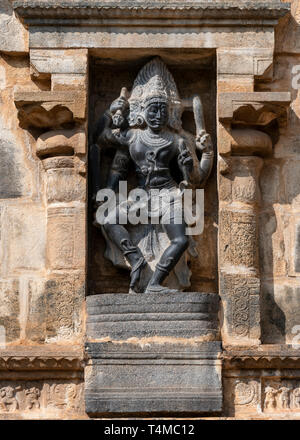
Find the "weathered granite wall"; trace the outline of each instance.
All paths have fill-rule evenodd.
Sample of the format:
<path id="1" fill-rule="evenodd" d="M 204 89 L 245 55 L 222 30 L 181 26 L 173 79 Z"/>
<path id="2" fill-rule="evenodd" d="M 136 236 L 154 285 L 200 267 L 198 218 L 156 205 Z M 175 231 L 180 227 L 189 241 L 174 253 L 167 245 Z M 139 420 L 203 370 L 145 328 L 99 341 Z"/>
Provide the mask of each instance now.
<path id="1" fill-rule="evenodd" d="M 80 342 L 83 330 L 82 319 L 84 292 L 84 277 L 80 273 L 84 267 L 84 231 L 76 229 L 77 218 L 80 213 L 79 209 L 81 202 L 85 211 L 85 190 L 84 177 L 74 171 L 71 163 L 64 168 L 60 163 L 51 164 L 49 158 L 45 159 L 46 167 L 37 156 L 37 149 L 43 140 L 36 142 L 40 134 L 47 131 L 47 120 L 42 120 L 44 115 L 40 111 L 40 127 L 35 127 L 28 122 L 29 131 L 21 129 L 14 97 L 20 92 L 33 94 L 49 90 L 49 80 L 35 76 L 30 65 L 28 55 L 28 35 L 14 16 L 10 17 L 9 1 L 1 3 L 1 25 L 2 31 L 0 71 L 1 75 L 1 203 L 0 207 L 1 217 L 1 324 L 6 328 L 6 342 L 14 344 Z M 70 249 L 69 235 L 82 234 L 82 241 L 75 243 L 76 249 Z M 65 211 L 73 211 L 74 223 L 70 225 L 64 221 Z M 65 90 L 63 85 L 54 89 Z M 52 279 L 52 272 L 56 272 L 55 280 Z M 17 39 L 11 37 L 16 32 Z"/>
<path id="2" fill-rule="evenodd" d="M 8 0 L 3 0 L 0 6 L 0 148 L 1 152 L 0 167 L 0 278 L 0 344 L 1 360 L 0 365 L 1 417 L 32 417 L 37 411 L 40 418 L 45 410 L 49 417 L 60 417 L 63 412 L 80 414 L 82 403 L 80 363 L 84 333 L 85 260 L 85 199 L 86 189 L 84 171 L 78 170 L 77 161 L 80 154 L 56 157 L 51 154 L 51 145 L 47 145 L 47 136 L 39 137 L 52 128 L 50 109 L 42 109 L 37 102 L 19 113 L 15 103 L 17 93 L 34 95 L 52 90 L 63 91 L 73 88 L 64 82 L 62 62 L 58 63 L 61 70 L 51 82 L 48 73 L 44 76 L 35 71 L 29 60 L 28 32 L 16 17 Z M 71 122 L 58 128 L 66 130 L 62 134 L 70 138 L 69 132 L 78 128 Z M 16 371 L 12 382 L 6 373 L 10 363 Z M 85 140 L 77 137 L 71 146 L 75 149 L 74 143 L 85 149 Z M 72 68 L 72 58 L 65 55 L 65 64 Z M 45 148 L 47 154 L 40 160 L 38 150 Z M 34 123 L 29 119 L 35 115 L 38 120 Z M 81 85 L 76 81 L 76 93 Z M 74 240 L 78 235 L 82 237 L 80 241 Z M 62 139 L 57 140 L 58 145 L 62 145 Z M 43 64 L 42 56 L 37 58 Z M 81 61 L 77 57 L 77 66 Z"/>
<path id="3" fill-rule="evenodd" d="M 300 171 L 299 152 L 299 81 L 300 61 L 299 57 L 300 1 L 292 1 L 291 14 L 281 19 L 275 34 L 275 47 L 272 79 L 268 81 L 255 81 L 255 91 L 262 92 L 290 91 L 292 99 L 287 114 L 287 120 L 278 123 L 280 136 L 271 155 L 257 160 L 256 164 L 252 164 L 259 176 L 257 189 L 258 193 L 258 203 L 256 208 L 259 212 L 256 265 L 260 280 L 260 298 L 261 348 L 256 348 L 224 350 L 224 405 L 226 414 L 239 418 L 297 418 L 299 409 L 299 390 L 297 352 L 299 341 L 299 315 L 300 287 L 298 262 L 299 258 L 299 175 Z M 243 189 L 246 193 L 254 183 L 243 173 Z"/>
<path id="4" fill-rule="evenodd" d="M 293 1 L 291 16 L 283 18 L 276 31 L 274 70 L 274 78 L 270 84 L 257 85 L 257 90 L 272 91 L 283 90 L 291 92 L 292 100 L 288 113 L 287 126 L 281 129 L 282 133 L 278 142 L 275 146 L 273 156 L 265 160 L 261 173 L 260 185 L 261 195 L 260 222 L 260 262 L 262 286 L 261 294 L 262 298 L 262 339 L 264 343 L 282 343 L 291 344 L 299 330 L 293 330 L 300 323 L 300 311 L 299 307 L 300 295 L 299 239 L 300 189 L 299 177 L 300 173 L 300 145 L 299 140 L 300 126 L 299 122 L 300 112 L 299 82 L 300 62 L 300 46 L 299 42 L 300 28 L 300 1 Z"/>
<path id="5" fill-rule="evenodd" d="M 89 60 L 100 58 L 99 45 L 114 53 L 120 48 L 135 48 L 145 54 L 151 47 L 176 50 L 183 44 L 185 49 L 177 56 L 185 58 L 185 50 L 199 48 L 213 49 L 216 59 L 218 101 L 212 104 L 210 126 L 214 127 L 214 114 L 218 116 L 216 134 L 219 151 L 218 178 L 213 174 L 208 194 L 215 198 L 218 183 L 218 200 L 208 200 L 208 212 L 214 214 L 207 228 L 211 231 L 209 257 L 194 269 L 194 289 L 214 292 L 218 290 L 222 299 L 223 371 L 223 416 L 244 418 L 299 417 L 300 374 L 299 347 L 286 344 L 299 343 L 300 309 L 300 152 L 300 0 L 292 1 L 292 14 L 282 18 L 276 28 L 274 55 L 272 25 L 263 28 L 235 29 L 235 33 L 206 31 L 176 34 L 176 26 L 166 33 L 153 32 L 152 40 L 143 32 L 134 34 L 118 32 L 82 30 L 80 46 L 74 36 L 79 38 L 78 29 L 67 33 L 34 31 L 29 41 L 28 30 L 14 14 L 10 0 L 2 0 L 0 7 L 0 308 L 0 418 L 86 418 L 83 401 L 83 344 L 85 336 L 86 257 L 87 251 L 86 222 L 86 150 L 88 71 Z M 235 99 L 239 104 L 254 99 L 244 94 L 257 92 L 256 114 L 241 113 L 238 121 L 223 103 L 221 93 L 243 93 Z M 276 123 L 268 125 L 259 119 L 261 108 L 270 113 L 269 92 L 291 92 L 292 102 L 283 96 L 276 101 L 283 110 L 276 114 Z M 259 138 L 258 152 L 253 150 L 255 132 L 250 131 L 241 141 L 240 124 L 246 121 L 247 129 L 260 125 L 274 137 L 272 145 Z M 119 293 L 126 284 L 123 280 L 117 286 Z M 219 250 L 215 252 L 218 232 Z M 219 286 L 216 272 L 218 268 L 220 277 Z M 104 281 L 97 273 L 99 283 Z"/>

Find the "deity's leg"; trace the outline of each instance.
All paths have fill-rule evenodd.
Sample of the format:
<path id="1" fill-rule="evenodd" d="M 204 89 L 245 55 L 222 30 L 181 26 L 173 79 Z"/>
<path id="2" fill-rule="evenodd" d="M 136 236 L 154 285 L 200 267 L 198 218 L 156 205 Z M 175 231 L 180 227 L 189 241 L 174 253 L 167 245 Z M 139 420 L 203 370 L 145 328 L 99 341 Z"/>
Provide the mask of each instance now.
<path id="1" fill-rule="evenodd" d="M 116 224 L 104 224 L 103 226 L 106 233 L 108 237 L 123 253 L 132 268 L 131 275 L 130 290 L 134 289 L 140 277 L 141 271 L 145 264 L 146 263 L 142 253 L 138 247 L 133 245 L 131 241 L 130 236 L 128 232 L 124 226 Z"/>
<path id="2" fill-rule="evenodd" d="M 181 224 L 163 224 L 164 229 L 168 236 L 171 242 L 169 246 L 165 251 L 161 257 L 159 262 L 157 263 L 155 271 L 147 287 L 146 293 L 159 292 L 166 292 L 164 293 L 176 292 L 176 290 L 169 289 L 161 285 L 170 272 L 175 266 L 184 252 L 188 248 L 189 242 L 188 238 L 185 234 L 186 226 L 184 222 Z"/>

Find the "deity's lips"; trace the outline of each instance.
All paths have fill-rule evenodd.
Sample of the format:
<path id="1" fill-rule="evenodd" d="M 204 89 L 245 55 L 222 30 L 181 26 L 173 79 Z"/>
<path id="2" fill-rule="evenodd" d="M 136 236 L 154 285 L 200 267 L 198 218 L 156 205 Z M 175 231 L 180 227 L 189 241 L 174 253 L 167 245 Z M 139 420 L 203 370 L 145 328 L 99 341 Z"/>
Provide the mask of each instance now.
<path id="1" fill-rule="evenodd" d="M 164 121 L 160 120 L 151 120 L 151 122 L 154 126 L 154 123 L 156 125 L 163 126 L 164 125 Z"/>

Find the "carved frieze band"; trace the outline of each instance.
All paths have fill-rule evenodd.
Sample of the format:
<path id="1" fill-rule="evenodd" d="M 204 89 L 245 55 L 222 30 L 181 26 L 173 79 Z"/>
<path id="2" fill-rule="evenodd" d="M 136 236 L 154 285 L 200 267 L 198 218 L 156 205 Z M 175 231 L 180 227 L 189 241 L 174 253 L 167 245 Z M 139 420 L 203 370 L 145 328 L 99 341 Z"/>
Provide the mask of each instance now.
<path id="1" fill-rule="evenodd" d="M 234 402 L 237 412 L 241 412 L 246 411 L 251 412 L 251 407 L 254 412 L 280 413 L 289 412 L 300 412 L 300 379 L 285 379 L 279 380 L 267 379 L 262 381 L 258 379 L 251 380 L 247 379 L 240 380 L 236 379 L 234 382 Z"/>
<path id="2" fill-rule="evenodd" d="M 52 411 L 76 412 L 80 412 L 83 388 L 81 383 L 77 382 L 49 381 L 45 382 L 33 381 L 5 381 L 0 383 L 0 415 L 6 413 L 15 414 L 27 412 L 32 413 L 41 412 L 47 408 L 47 414 Z"/>

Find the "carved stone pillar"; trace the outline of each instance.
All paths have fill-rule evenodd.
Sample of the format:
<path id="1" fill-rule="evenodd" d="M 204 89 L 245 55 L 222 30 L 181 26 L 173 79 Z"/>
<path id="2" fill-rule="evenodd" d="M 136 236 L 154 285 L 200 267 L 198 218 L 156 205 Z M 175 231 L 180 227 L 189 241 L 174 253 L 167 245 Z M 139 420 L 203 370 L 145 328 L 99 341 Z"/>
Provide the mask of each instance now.
<path id="1" fill-rule="evenodd" d="M 45 298 L 39 300 L 45 304 L 45 335 L 36 336 L 53 342 L 64 341 L 72 341 L 80 343 L 84 333 L 83 324 L 83 309 L 85 293 L 86 217 L 86 152 L 87 54 L 87 50 L 30 50 L 31 76 L 39 81 L 46 81 L 51 90 L 15 92 L 15 102 L 19 111 L 18 115 L 21 127 L 31 132 L 36 139 L 36 155 L 41 161 L 44 171 L 46 213 L 47 221 L 46 268 L 44 293 Z M 31 309 L 38 307 L 32 301 Z"/>
<path id="2" fill-rule="evenodd" d="M 85 207 L 86 189 L 84 163 L 77 156 L 77 151 L 84 151 L 85 143 L 85 135 L 83 131 L 75 133 L 71 130 L 49 132 L 39 138 L 37 145 L 37 155 L 41 158 L 46 172 L 47 224 L 47 259 L 49 271 L 62 270 L 79 270 L 85 267 Z M 78 237 L 83 237 L 79 241 Z M 71 155 L 62 155 L 67 153 Z"/>
<path id="3" fill-rule="evenodd" d="M 222 302 L 224 315 L 223 340 L 230 342 L 233 334 L 236 339 L 245 338 L 250 338 L 252 343 L 259 343 L 260 333 L 260 318 L 259 297 L 260 289 L 258 243 L 258 214 L 260 197 L 259 184 L 259 176 L 263 161 L 260 157 L 245 157 L 237 156 L 229 159 L 229 169 L 220 178 L 220 222 L 219 246 L 220 270 L 220 288 L 223 298 Z"/>
<path id="4" fill-rule="evenodd" d="M 219 260 L 220 294 L 222 299 L 223 317 L 222 340 L 225 345 L 257 345 L 261 344 L 260 305 L 260 282 L 258 229 L 260 200 L 260 188 L 259 184 L 260 174 L 263 164 L 263 157 L 269 156 L 272 152 L 272 148 L 279 135 L 279 123 L 283 122 L 285 115 L 285 107 L 288 103 L 290 98 L 289 93 L 240 93 L 221 93 L 219 97 L 219 118 L 226 133 L 219 151 Z"/>

